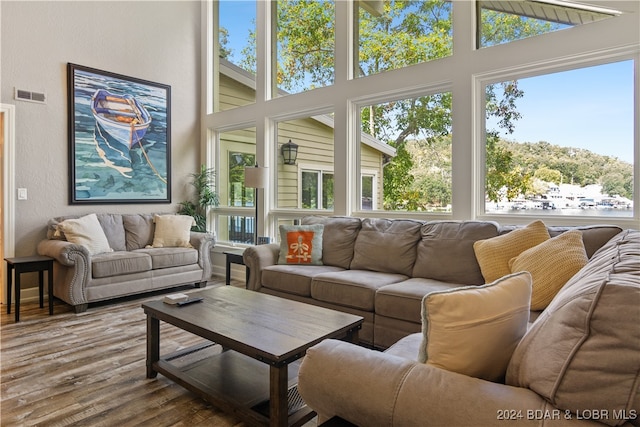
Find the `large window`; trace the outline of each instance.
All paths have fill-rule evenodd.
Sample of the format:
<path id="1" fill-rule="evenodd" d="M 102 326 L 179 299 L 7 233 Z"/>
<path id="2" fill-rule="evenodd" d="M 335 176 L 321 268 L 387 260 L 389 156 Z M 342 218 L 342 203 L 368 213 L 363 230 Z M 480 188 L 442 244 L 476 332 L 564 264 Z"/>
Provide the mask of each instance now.
<path id="1" fill-rule="evenodd" d="M 230 47 L 235 25 L 244 25 L 249 48 L 234 49 L 241 58 L 220 59 L 213 89 L 224 107 L 200 118 L 207 135 L 218 135 L 206 150 L 208 163 L 217 169 L 221 205 L 215 212 L 219 242 L 251 232 L 257 204 L 260 234 L 276 238 L 278 224 L 291 223 L 308 214 L 329 215 L 378 216 L 421 219 L 494 220 L 509 224 L 522 224 L 543 216 L 550 225 L 609 223 L 636 228 L 640 214 L 635 204 L 640 196 L 639 164 L 640 44 L 637 25 L 640 8 L 639 2 L 491 0 L 467 1 L 433 0 L 416 1 L 368 0 L 357 1 L 297 0 L 232 2 L 255 9 L 255 15 L 220 11 L 220 20 L 206 34 L 228 28 Z M 253 191 L 244 189 L 233 161 L 256 161 L 269 168 L 269 184 L 254 201 Z M 290 141 L 297 146 L 297 159 L 285 161 L 281 149 Z M 607 4 L 615 4 L 621 11 L 607 9 Z"/>
<path id="2" fill-rule="evenodd" d="M 618 216 L 629 217 L 633 216 L 634 147 L 634 62 L 629 60 L 516 80 L 502 81 L 487 86 L 486 158 L 486 212 L 505 214 L 545 214 L 608 217 Z"/>

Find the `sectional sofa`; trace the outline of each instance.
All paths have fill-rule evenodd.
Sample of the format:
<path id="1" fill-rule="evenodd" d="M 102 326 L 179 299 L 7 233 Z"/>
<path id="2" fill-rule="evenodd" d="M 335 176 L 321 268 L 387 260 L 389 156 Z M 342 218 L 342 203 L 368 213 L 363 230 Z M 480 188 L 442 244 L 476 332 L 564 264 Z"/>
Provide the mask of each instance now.
<path id="1" fill-rule="evenodd" d="M 54 257 L 54 296 L 73 306 L 77 313 L 87 310 L 89 303 L 189 284 L 204 287 L 211 276 L 211 250 L 215 243 L 215 235 L 210 233 L 190 232 L 193 218 L 167 214 L 112 214 L 108 213 L 79 216 L 64 216 L 50 219 L 47 225 L 47 238 L 38 244 L 38 254 Z"/>
<path id="2" fill-rule="evenodd" d="M 509 233 L 523 227 L 501 226 L 491 221 L 422 221 L 399 219 L 307 216 L 301 220 L 302 226 L 320 225 L 322 229 L 322 250 L 321 263 L 317 265 L 293 265 L 279 262 L 281 249 L 280 243 L 249 247 L 244 253 L 244 262 L 250 270 L 248 289 L 359 315 L 365 318 L 360 335 L 360 342 L 384 350 L 405 336 L 421 331 L 421 305 L 423 297 L 430 292 L 447 290 L 469 285 L 482 285 L 486 281 L 474 250 L 474 243 Z M 602 225 L 583 227 L 546 227 L 551 238 L 573 229 L 580 229 L 587 257 L 591 257 L 600 247 L 621 231 L 619 227 Z M 539 315 L 539 310 L 532 310 L 531 319 Z"/>
<path id="3" fill-rule="evenodd" d="M 506 289 L 511 292 L 521 288 L 528 273 L 518 273 L 476 292 L 473 288 L 432 295 L 422 301 L 426 312 L 424 331 L 406 336 L 384 352 L 375 351 L 337 340 L 327 340 L 309 349 L 300 367 L 298 389 L 303 399 L 318 415 L 319 424 L 328 419 L 341 419 L 351 422 L 338 425 L 419 427 L 430 426 L 529 426 L 545 427 L 578 426 L 640 426 L 640 231 L 624 230 L 605 243 L 579 272 L 570 278 L 536 320 L 527 327 L 525 317 L 513 316 L 505 322 L 505 316 L 477 318 L 477 314 L 489 305 L 505 303 L 504 310 L 515 305 L 504 299 Z M 438 330 L 431 322 L 438 321 L 436 313 L 428 314 L 448 297 L 466 316 L 465 339 L 457 343 L 461 329 L 450 324 L 444 341 L 437 338 Z M 481 365 L 499 370 L 499 377 L 487 379 L 483 370 L 468 373 L 469 365 Z M 510 337 L 504 331 L 514 326 L 520 333 Z M 500 293 L 480 295 L 502 286 Z M 511 345 L 495 344 L 506 338 L 511 341 Z M 482 344 L 487 341 L 491 344 L 485 349 Z"/>

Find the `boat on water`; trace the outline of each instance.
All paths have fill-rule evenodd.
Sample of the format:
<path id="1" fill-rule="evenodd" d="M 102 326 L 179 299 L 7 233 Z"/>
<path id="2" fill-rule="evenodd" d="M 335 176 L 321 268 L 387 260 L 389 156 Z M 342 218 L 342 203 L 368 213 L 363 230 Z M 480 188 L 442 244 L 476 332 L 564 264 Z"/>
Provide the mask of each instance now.
<path id="1" fill-rule="evenodd" d="M 151 116 L 145 107 L 136 100 L 132 95 L 126 94 L 123 95 L 115 94 L 103 89 L 98 89 L 91 98 L 91 109 L 94 117 L 104 130 L 119 142 L 130 148 L 139 143 L 146 133 L 151 122 Z"/>

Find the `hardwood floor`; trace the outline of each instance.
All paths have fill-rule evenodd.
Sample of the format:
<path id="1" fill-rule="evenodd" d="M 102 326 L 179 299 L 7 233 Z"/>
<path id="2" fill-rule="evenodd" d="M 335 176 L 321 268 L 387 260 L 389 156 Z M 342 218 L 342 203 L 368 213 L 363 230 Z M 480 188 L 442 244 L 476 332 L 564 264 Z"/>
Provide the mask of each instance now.
<path id="1" fill-rule="evenodd" d="M 14 315 L 6 315 L 6 305 L 0 317 L 0 391 L 1 395 L 0 422 L 2 426 L 170 426 L 245 426 L 239 419 L 218 409 L 161 375 L 154 379 L 146 379 L 146 317 L 140 306 L 142 302 L 161 298 L 160 294 L 90 306 L 89 311 L 75 315 L 71 307 L 60 301 L 55 301 L 53 316 L 49 316 L 47 308 L 40 309 L 37 302 L 22 304 L 19 324 L 14 323 Z M 161 322 L 161 355 L 201 342 L 201 338 Z M 180 291 L 186 293 L 198 291 L 190 286 L 164 293 Z M 224 278 L 216 278 L 207 286 L 224 285 Z M 315 426 L 315 419 L 304 426 Z M 244 286 L 239 282 L 231 284 Z"/>

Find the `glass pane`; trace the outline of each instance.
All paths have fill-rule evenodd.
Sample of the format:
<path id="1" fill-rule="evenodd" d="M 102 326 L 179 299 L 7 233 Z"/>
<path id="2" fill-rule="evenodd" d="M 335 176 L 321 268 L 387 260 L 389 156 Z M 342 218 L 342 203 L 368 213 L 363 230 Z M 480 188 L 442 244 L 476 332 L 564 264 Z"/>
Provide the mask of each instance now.
<path id="1" fill-rule="evenodd" d="M 629 217 L 633 215 L 633 189 L 634 167 L 633 161 L 634 133 L 634 62 L 632 60 L 498 83 L 487 86 L 486 155 L 486 211 L 493 213 L 525 213 L 586 216 L 608 216 Z"/>
<path id="2" fill-rule="evenodd" d="M 327 173 L 322 173 L 322 209 L 333 209 L 334 205 L 334 183 L 333 174 Z"/>
<path id="3" fill-rule="evenodd" d="M 362 210 L 373 210 L 373 200 L 374 196 L 373 189 L 373 184 L 374 176 L 362 176 L 361 207 Z"/>
<path id="4" fill-rule="evenodd" d="M 303 171 L 302 174 L 301 197 L 302 203 L 302 208 L 309 209 L 318 209 L 318 194 L 319 190 L 318 183 L 318 172 L 311 172 Z"/>
<path id="5" fill-rule="evenodd" d="M 375 170 L 375 175 L 382 177 L 372 187 L 378 189 L 378 193 L 372 197 L 382 200 L 382 210 L 394 211 L 451 212 L 451 93 L 447 92 L 420 97 L 361 107 L 362 129 L 374 136 L 377 142 L 361 148 L 360 161 L 362 174 Z M 368 197 L 362 192 L 361 198 Z M 363 183 L 362 190 L 367 190 Z"/>
<path id="6" fill-rule="evenodd" d="M 240 215 L 218 215 L 217 240 L 222 241 L 237 243 L 252 244 L 254 236 L 253 225 L 254 227 L 254 218 Z"/>
<path id="7" fill-rule="evenodd" d="M 253 199 L 253 190 L 245 188 L 244 183 L 244 170 L 245 166 L 253 166 L 255 163 L 255 136 L 256 128 L 250 128 L 220 133 L 220 171 L 226 172 L 221 178 L 219 194 L 221 206 L 236 207 L 250 206 L 254 208 Z"/>
<path id="8" fill-rule="evenodd" d="M 277 124 L 278 153 L 277 176 L 278 180 L 277 197 L 277 207 L 287 209 L 305 208 L 312 209 L 333 209 L 333 180 L 334 138 L 333 119 L 330 114 L 284 121 Z M 282 148 L 289 140 L 298 146 L 296 164 L 284 164 L 283 157 L 281 152 Z M 330 181 L 326 181 L 320 174 L 330 174 Z M 311 190 L 312 183 L 314 191 Z"/>
<path id="9" fill-rule="evenodd" d="M 357 38 L 354 63 L 356 68 L 353 76 L 360 77 L 401 68 L 411 65 L 445 57 L 452 55 L 452 2 L 443 0 L 437 1 L 415 1 L 373 0 L 354 2 L 359 7 L 356 13 L 358 17 Z"/>
<path id="10" fill-rule="evenodd" d="M 255 62 L 256 48 L 255 33 L 256 1 L 219 0 L 219 25 L 218 29 L 219 39 L 219 69 L 214 71 L 219 73 L 219 87 L 214 91 L 218 96 L 218 111 L 226 110 L 245 105 L 255 103 L 255 74 L 256 66 Z M 240 15 L 244 19 L 237 19 Z"/>
<path id="11" fill-rule="evenodd" d="M 564 2 L 546 2 L 530 0 L 486 0 L 478 2 L 480 12 L 477 17 L 480 30 L 480 37 L 477 42 L 479 47 L 485 47 L 502 44 L 534 36 L 568 28 L 587 23 L 594 22 L 621 14 L 617 11 L 583 4 Z"/>
<path id="12" fill-rule="evenodd" d="M 278 93 L 272 96 L 303 92 L 312 89 L 332 85 L 334 81 L 335 12 L 334 1 L 326 0 L 282 0 L 277 2 L 277 29 L 276 33 L 277 69 L 273 74 L 275 80 L 274 85 L 277 89 Z"/>

